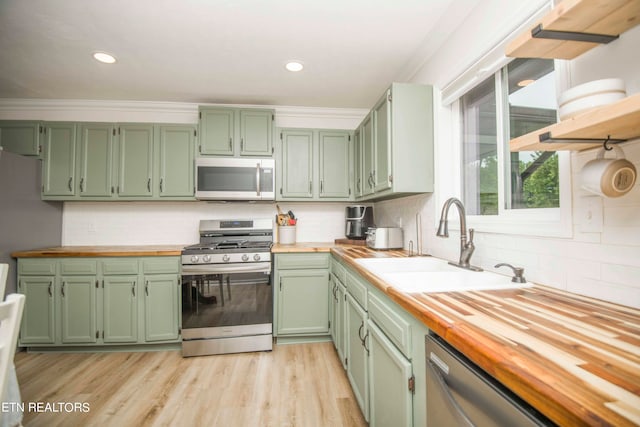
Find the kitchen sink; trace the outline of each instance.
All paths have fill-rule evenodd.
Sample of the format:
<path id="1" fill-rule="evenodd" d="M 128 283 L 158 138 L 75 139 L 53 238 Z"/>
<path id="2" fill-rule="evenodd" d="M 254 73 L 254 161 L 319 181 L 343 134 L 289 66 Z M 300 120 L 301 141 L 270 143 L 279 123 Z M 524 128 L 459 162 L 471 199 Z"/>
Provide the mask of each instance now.
<path id="1" fill-rule="evenodd" d="M 449 265 L 447 261 L 435 258 L 421 258 L 383 258 L 361 259 L 355 260 L 362 266 L 398 290 L 407 293 L 427 293 L 480 290 L 496 290 L 528 287 L 533 286 L 529 283 L 515 283 L 511 281 L 511 277 L 486 271 L 478 272 L 466 270 Z"/>

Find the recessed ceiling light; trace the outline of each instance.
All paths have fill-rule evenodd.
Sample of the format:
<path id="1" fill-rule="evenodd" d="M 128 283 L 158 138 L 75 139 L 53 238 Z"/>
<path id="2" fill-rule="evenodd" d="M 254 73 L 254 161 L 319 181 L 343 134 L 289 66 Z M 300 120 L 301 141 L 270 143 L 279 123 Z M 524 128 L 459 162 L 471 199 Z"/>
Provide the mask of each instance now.
<path id="1" fill-rule="evenodd" d="M 107 53 L 103 52 L 95 52 L 93 55 L 94 59 L 95 59 L 100 62 L 104 63 L 111 64 L 116 62 L 116 58 L 113 56 Z"/>
<path id="2" fill-rule="evenodd" d="M 303 63 L 299 61 L 290 61 L 285 64 L 285 68 L 289 71 L 293 72 L 297 72 L 301 71 L 304 67 Z"/>
<path id="3" fill-rule="evenodd" d="M 520 81 L 516 84 L 520 87 L 525 87 L 535 82 L 537 80 L 530 79 L 527 79 Z"/>

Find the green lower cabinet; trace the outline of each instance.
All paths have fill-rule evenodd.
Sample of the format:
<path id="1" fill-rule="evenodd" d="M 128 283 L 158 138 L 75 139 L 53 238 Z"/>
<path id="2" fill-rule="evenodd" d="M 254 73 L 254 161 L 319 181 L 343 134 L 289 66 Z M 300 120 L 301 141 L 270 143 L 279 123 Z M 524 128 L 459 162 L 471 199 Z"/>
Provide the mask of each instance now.
<path id="1" fill-rule="evenodd" d="M 277 304 L 277 336 L 292 335 L 329 335 L 329 310 L 328 305 L 329 283 L 327 270 L 312 269 L 310 270 L 288 270 L 278 271 L 276 280 Z"/>
<path id="2" fill-rule="evenodd" d="M 178 277 L 176 274 L 167 274 L 165 275 L 148 275 L 144 277 L 144 299 L 145 321 L 145 342 L 177 340 L 179 336 L 180 298 L 180 291 Z"/>
<path id="3" fill-rule="evenodd" d="M 91 343 L 97 342 L 97 295 L 95 282 L 96 280 L 95 276 L 62 276 L 60 289 L 61 325 L 61 343 L 66 344 Z"/>
<path id="4" fill-rule="evenodd" d="M 364 416 L 365 420 L 369 421 L 369 374 L 368 370 L 369 356 L 369 351 L 367 348 L 368 333 L 367 328 L 367 313 L 350 294 L 346 293 L 346 354 L 347 376 L 351 384 L 353 392 Z"/>
<path id="5" fill-rule="evenodd" d="M 104 343 L 134 343 L 138 341 L 138 276 L 128 276 L 105 276 L 103 279 L 103 333 L 102 338 Z"/>
<path id="6" fill-rule="evenodd" d="M 369 321 L 369 348 L 370 352 L 369 363 L 370 391 L 370 426 L 386 426 L 409 427 L 413 425 L 413 396 L 410 386 L 413 379 L 411 362 L 397 349 L 385 335 L 373 322 Z"/>
<path id="7" fill-rule="evenodd" d="M 50 344 L 54 344 L 56 340 L 55 329 L 55 306 L 54 302 L 55 276 L 25 276 L 19 278 L 18 285 L 18 291 L 24 295 L 27 302 L 24 306 L 23 317 L 21 324 L 20 339 L 20 344 L 32 344 L 37 343 Z"/>
<path id="8" fill-rule="evenodd" d="M 340 360 L 344 367 L 346 368 L 345 361 L 346 346 L 345 319 L 346 295 L 346 287 L 332 274 L 332 289 L 330 297 L 331 305 L 331 333 L 332 339 Z"/>

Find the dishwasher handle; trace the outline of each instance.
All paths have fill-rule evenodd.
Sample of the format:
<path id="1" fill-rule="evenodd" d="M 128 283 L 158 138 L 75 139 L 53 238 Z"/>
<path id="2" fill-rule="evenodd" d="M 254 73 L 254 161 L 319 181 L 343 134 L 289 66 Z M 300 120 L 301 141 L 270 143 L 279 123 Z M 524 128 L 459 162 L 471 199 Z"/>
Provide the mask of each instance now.
<path id="1" fill-rule="evenodd" d="M 458 426 L 465 427 L 475 427 L 475 426 L 455 399 L 451 393 L 447 384 L 438 367 L 430 360 L 428 360 L 427 367 L 430 375 L 432 375 L 440 389 L 439 391 L 442 395 L 451 415 L 456 419 Z"/>

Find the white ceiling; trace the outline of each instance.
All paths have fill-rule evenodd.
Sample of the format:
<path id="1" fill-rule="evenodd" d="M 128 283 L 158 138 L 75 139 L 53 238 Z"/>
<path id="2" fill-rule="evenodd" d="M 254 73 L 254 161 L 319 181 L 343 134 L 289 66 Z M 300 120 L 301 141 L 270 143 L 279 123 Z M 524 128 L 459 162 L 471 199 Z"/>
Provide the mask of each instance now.
<path id="1" fill-rule="evenodd" d="M 0 98 L 124 100 L 368 108 L 392 81 L 407 81 L 480 0 L 57 0 L 0 0 Z M 117 56 L 115 65 L 100 64 L 91 57 L 94 51 L 105 51 Z M 291 73 L 283 68 L 288 59 L 300 59 L 305 65 L 303 72 Z"/>

